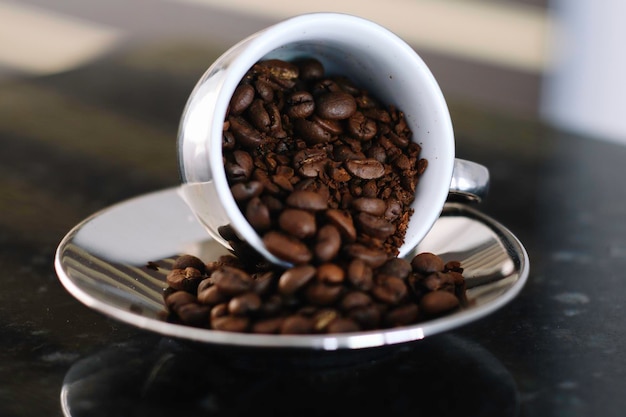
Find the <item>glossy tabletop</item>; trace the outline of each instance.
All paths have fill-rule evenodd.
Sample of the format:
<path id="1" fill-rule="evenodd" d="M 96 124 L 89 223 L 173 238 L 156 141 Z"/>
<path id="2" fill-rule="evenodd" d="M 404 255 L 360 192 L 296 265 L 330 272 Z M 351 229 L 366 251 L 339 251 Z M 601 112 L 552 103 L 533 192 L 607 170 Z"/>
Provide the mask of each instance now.
<path id="1" fill-rule="evenodd" d="M 221 51 L 185 43 L 132 44 L 79 68 L 50 76 L 0 78 L 0 302 L 0 416 L 59 416 L 282 415 L 336 415 L 357 414 L 449 416 L 622 416 L 626 407 L 626 372 L 624 308 L 626 256 L 626 148 L 597 138 L 587 138 L 555 130 L 536 121 L 483 110 L 449 99 L 457 140 L 457 156 L 484 164 L 491 172 L 491 187 L 488 199 L 474 207 L 507 227 L 524 244 L 530 259 L 530 277 L 519 295 L 500 309 L 467 325 L 388 350 L 364 351 L 349 358 L 294 356 L 196 345 L 136 328 L 90 309 L 71 295 L 60 283 L 53 266 L 55 250 L 66 233 L 89 215 L 123 200 L 180 184 L 176 158 L 176 137 L 181 111 L 196 80 Z"/>

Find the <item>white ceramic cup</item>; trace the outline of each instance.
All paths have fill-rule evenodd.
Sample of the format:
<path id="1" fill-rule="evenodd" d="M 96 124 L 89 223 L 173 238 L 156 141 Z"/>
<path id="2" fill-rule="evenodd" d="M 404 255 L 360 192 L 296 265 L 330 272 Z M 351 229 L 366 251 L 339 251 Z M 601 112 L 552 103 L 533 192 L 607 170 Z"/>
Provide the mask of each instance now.
<path id="1" fill-rule="evenodd" d="M 474 199 L 480 199 L 487 189 L 489 180 L 488 171 L 481 165 L 455 158 L 455 143 L 452 123 L 446 102 L 438 84 L 428 67 L 413 49 L 394 33 L 366 19 L 340 13 L 313 13 L 293 17 L 258 32 L 231 47 L 210 66 L 192 91 L 182 116 L 178 139 L 178 151 L 183 197 L 193 212 L 212 237 L 228 248 L 228 242 L 218 233 L 221 227 L 230 225 L 242 241 L 246 242 L 267 259 L 278 264 L 289 265 L 266 250 L 260 237 L 245 219 L 231 194 L 222 160 L 222 140 L 223 124 L 232 94 L 248 70 L 258 61 L 271 58 L 287 60 L 304 57 L 314 57 L 323 63 L 327 75 L 337 74 L 346 76 L 386 104 L 391 104 L 403 111 L 415 141 L 422 145 L 421 157 L 428 159 L 428 167 L 420 179 L 412 207 L 414 211 L 399 256 L 404 256 L 424 238 L 439 216 L 450 193 L 462 194 Z"/>

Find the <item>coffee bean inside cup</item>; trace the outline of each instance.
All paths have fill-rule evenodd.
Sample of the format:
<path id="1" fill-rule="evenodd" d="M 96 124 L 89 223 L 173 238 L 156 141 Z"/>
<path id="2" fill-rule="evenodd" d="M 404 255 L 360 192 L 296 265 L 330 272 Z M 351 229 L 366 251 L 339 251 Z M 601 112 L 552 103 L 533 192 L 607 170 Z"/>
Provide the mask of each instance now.
<path id="1" fill-rule="evenodd" d="M 406 121 L 401 109 L 381 103 L 378 99 L 343 75 L 327 75 L 321 62 L 310 57 L 291 61 L 272 59 L 258 62 L 245 75 L 232 96 L 224 123 L 223 160 L 227 178 L 234 198 L 248 222 L 262 238 L 265 248 L 288 264 L 319 263 L 347 254 L 323 249 L 352 246 L 348 253 L 370 259 L 384 259 L 395 256 L 403 242 L 412 211 L 410 207 L 421 175 L 427 168 L 427 160 L 420 157 L 421 149 Z M 332 225 L 341 233 L 328 232 Z M 241 242 L 236 242 L 230 246 L 239 247 Z"/>
<path id="2" fill-rule="evenodd" d="M 219 231 L 231 246 L 234 253 L 206 263 L 191 255 L 181 255 L 166 278 L 168 286 L 164 294 L 169 320 L 197 327 L 226 331 L 279 334 L 338 333 L 404 326 L 450 313 L 466 305 L 465 281 L 459 261 L 444 262 L 437 254 L 423 253 L 408 261 L 397 257 L 405 236 L 417 185 L 428 165 L 401 109 L 385 104 L 342 74 L 326 74 L 322 62 L 309 57 L 291 61 L 272 59 L 256 63 L 245 75 L 234 92 L 224 121 L 222 149 L 225 173 L 234 199 L 245 218 L 260 236 L 267 250 L 293 266 L 288 268 L 272 264 L 258 257 L 228 225 Z"/>

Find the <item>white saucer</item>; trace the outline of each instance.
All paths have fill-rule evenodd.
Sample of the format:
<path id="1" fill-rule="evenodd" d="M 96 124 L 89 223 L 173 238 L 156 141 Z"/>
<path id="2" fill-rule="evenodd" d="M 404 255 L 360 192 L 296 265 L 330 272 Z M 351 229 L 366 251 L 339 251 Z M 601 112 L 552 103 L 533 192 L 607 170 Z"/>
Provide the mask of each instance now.
<path id="1" fill-rule="evenodd" d="M 508 229 L 489 217 L 466 205 L 447 203 L 442 214 L 428 235 L 412 253 L 434 252 L 446 260 L 461 260 L 467 284 L 468 307 L 447 316 L 413 325 L 391 329 L 330 335 L 264 335 L 215 331 L 166 322 L 163 318 L 165 278 L 176 257 L 181 254 L 193 254 L 208 262 L 228 252 L 209 236 L 180 197 L 176 187 L 139 196 L 114 205 L 96 213 L 75 226 L 60 242 L 55 257 L 55 268 L 61 282 L 72 295 L 90 308 L 120 321 L 167 336 L 216 345 L 274 348 L 302 348 L 320 350 L 356 349 L 392 345 L 417 340 L 464 325 L 492 313 L 513 299 L 523 287 L 529 275 L 529 262 L 527 252 L 521 243 Z"/>

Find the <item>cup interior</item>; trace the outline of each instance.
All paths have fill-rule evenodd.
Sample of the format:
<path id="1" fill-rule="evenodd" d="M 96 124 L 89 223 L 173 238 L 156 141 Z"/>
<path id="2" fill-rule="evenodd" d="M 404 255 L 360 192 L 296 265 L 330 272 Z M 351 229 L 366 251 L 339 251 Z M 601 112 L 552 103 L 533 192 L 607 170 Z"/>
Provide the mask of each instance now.
<path id="1" fill-rule="evenodd" d="M 213 64 L 192 94 L 208 95 L 213 104 L 213 114 L 205 141 L 210 144 L 207 155 L 217 198 L 240 237 L 255 247 L 262 247 L 262 242 L 239 210 L 230 191 L 223 167 L 221 146 L 222 126 L 231 96 L 248 69 L 260 60 L 274 58 L 288 60 L 305 57 L 313 57 L 321 61 L 327 74 L 344 75 L 387 105 L 393 105 L 402 111 L 413 133 L 413 140 L 422 146 L 422 157 L 428 159 L 428 167 L 420 180 L 412 207 L 414 211 L 399 256 L 404 256 L 426 235 L 440 214 L 448 194 L 454 161 L 454 137 L 448 108 L 438 84 L 427 66 L 412 48 L 392 32 L 370 21 L 353 16 L 333 13 L 314 13 L 289 19 L 255 34 L 234 46 Z"/>

